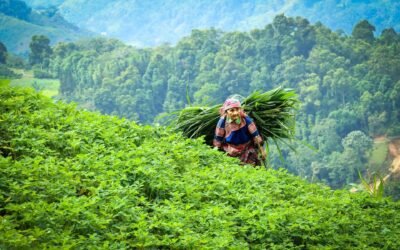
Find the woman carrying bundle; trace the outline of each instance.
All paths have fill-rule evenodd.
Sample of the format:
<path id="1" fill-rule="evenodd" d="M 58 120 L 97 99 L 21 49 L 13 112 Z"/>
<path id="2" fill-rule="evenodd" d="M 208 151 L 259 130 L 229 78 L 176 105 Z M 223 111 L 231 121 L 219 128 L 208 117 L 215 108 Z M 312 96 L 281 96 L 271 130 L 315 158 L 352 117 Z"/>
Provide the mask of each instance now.
<path id="1" fill-rule="evenodd" d="M 234 98 L 228 98 L 224 103 L 220 111 L 221 116 L 216 126 L 213 144 L 215 147 L 223 150 L 230 156 L 239 158 L 242 162 L 259 166 L 262 163 L 258 157 L 258 151 L 261 152 L 262 160 L 265 160 L 266 156 L 265 150 L 263 150 L 262 145 L 263 141 L 257 129 L 255 124 L 250 117 L 245 114 L 241 107 L 241 104 L 239 100 Z"/>

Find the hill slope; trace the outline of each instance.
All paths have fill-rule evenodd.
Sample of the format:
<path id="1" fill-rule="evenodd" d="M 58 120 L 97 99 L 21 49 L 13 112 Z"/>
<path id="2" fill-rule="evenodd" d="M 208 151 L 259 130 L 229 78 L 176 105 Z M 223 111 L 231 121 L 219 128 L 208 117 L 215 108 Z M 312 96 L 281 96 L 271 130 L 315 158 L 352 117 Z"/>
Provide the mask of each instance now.
<path id="1" fill-rule="evenodd" d="M 73 41 L 85 37 L 94 35 L 88 31 L 80 29 L 64 20 L 63 17 L 58 14 L 54 8 L 39 11 L 37 10 L 31 10 L 31 8 L 20 1 L 15 0 L 2 3 L 0 10 L 0 39 L 6 46 L 8 50 L 14 53 L 21 54 L 27 53 L 32 35 L 44 35 L 50 38 L 52 44 L 62 41 Z"/>
<path id="2" fill-rule="evenodd" d="M 306 1 L 290 0 L 256 1 L 230 0 L 174 1 L 170 0 L 140 1 L 125 1 L 121 0 L 111 1 L 93 1 L 67 0 L 54 2 L 59 8 L 61 14 L 69 21 L 81 27 L 117 38 L 129 43 L 142 46 L 157 45 L 167 42 L 174 43 L 184 36 L 189 35 L 192 29 L 216 28 L 226 31 L 239 30 L 241 31 L 262 28 L 273 20 L 276 15 L 284 13 L 288 16 L 301 16 L 313 22 L 321 21 L 325 25 L 334 30 L 340 29 L 350 34 L 354 25 L 364 18 L 376 26 L 378 35 L 385 28 L 392 27 L 400 31 L 400 3 L 396 0 L 363 1 L 333 0 L 318 0 Z M 45 6 L 49 4 L 42 0 L 24 0 L 35 6 Z"/>
<path id="3" fill-rule="evenodd" d="M 111 249 L 152 247 L 157 248 L 263 248 L 286 249 L 294 248 L 381 249 L 398 249 L 400 245 L 398 241 L 400 215 L 398 211 L 400 204 L 385 200 L 375 200 L 363 194 L 351 194 L 345 191 L 334 191 L 322 186 L 307 183 L 282 171 L 257 169 L 247 166 L 240 166 L 237 161 L 207 147 L 199 140 L 189 140 L 158 127 L 142 127 L 130 122 L 112 117 L 77 110 L 71 105 L 57 104 L 29 90 L 1 87 L 0 95 L 0 248 L 98 248 Z"/>

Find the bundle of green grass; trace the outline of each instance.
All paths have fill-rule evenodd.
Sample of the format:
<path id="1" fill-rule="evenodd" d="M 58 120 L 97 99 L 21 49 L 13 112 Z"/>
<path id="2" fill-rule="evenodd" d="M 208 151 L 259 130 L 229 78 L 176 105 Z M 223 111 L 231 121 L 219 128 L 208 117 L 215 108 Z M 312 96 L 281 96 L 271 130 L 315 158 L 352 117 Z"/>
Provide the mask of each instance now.
<path id="1" fill-rule="evenodd" d="M 293 90 L 279 87 L 264 93 L 254 92 L 242 101 L 242 107 L 247 114 L 253 119 L 264 141 L 268 143 L 268 139 L 272 139 L 276 144 L 283 139 L 293 139 L 295 134 L 295 121 L 294 112 L 297 108 L 299 102 L 297 96 Z M 220 104 L 209 107 L 188 107 L 180 111 L 174 125 L 175 129 L 182 132 L 186 137 L 195 138 L 204 136 L 207 144 L 211 144 L 214 136 L 215 128 L 220 116 L 219 110 L 223 104 Z"/>

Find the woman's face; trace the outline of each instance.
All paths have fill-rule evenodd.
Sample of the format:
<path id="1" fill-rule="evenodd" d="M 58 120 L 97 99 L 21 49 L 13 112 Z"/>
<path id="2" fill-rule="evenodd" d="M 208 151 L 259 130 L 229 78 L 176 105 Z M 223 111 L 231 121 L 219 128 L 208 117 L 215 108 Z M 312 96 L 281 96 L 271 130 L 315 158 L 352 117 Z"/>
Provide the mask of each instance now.
<path id="1" fill-rule="evenodd" d="M 240 108 L 236 107 L 234 108 L 233 108 L 226 110 L 227 114 L 227 116 L 233 120 L 235 120 L 239 118 L 240 118 Z"/>

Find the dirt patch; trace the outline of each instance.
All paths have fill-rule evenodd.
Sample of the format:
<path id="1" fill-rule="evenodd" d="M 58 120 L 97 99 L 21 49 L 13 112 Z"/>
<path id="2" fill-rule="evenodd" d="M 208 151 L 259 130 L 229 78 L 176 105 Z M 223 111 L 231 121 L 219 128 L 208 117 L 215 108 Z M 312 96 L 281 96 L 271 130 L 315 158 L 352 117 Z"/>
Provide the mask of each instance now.
<path id="1" fill-rule="evenodd" d="M 395 138 L 397 139 L 392 139 L 389 144 L 389 153 L 393 159 L 391 166 L 389 170 L 391 173 L 396 174 L 394 175 L 400 174 L 400 138 Z"/>
<path id="2" fill-rule="evenodd" d="M 399 153 L 398 151 L 399 151 L 395 144 L 391 143 L 389 143 L 389 152 L 392 157 L 396 157 L 400 154 Z"/>
<path id="3" fill-rule="evenodd" d="M 389 139 L 385 136 L 379 136 L 377 137 L 376 137 L 373 139 L 374 143 L 381 143 L 389 141 L 387 140 Z"/>
<path id="4" fill-rule="evenodd" d="M 384 184 L 389 178 L 394 177 L 397 181 L 400 177 L 400 137 L 395 137 L 397 138 L 390 139 L 384 136 L 379 136 L 381 137 L 375 137 L 374 139 L 374 143 L 380 143 L 389 142 L 388 145 L 388 152 L 386 157 L 389 159 L 393 159 L 391 164 L 388 170 L 389 173 L 380 180 L 379 180 L 375 183 L 371 183 L 369 186 L 368 190 L 371 194 L 374 193 L 377 188 L 381 184 L 381 180 L 382 180 Z M 353 188 L 349 191 L 351 192 L 355 192 L 359 190 L 358 188 Z"/>

